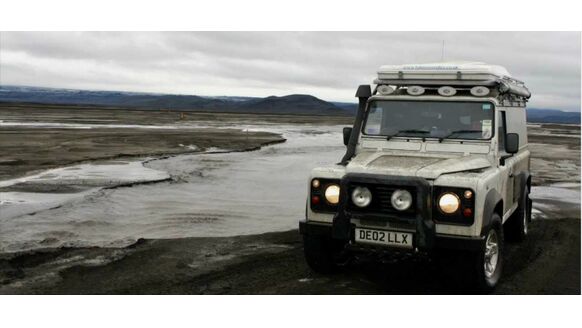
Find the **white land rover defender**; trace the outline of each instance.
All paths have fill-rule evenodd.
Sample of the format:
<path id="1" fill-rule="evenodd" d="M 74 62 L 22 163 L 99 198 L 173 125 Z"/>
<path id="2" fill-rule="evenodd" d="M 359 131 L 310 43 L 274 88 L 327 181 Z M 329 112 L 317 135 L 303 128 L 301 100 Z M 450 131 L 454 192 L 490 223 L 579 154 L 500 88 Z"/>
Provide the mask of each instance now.
<path id="1" fill-rule="evenodd" d="M 339 263 L 357 252 L 392 254 L 447 254 L 462 258 L 475 283 L 485 289 L 492 289 L 500 279 L 503 261 L 504 239 L 521 240 L 526 236 L 531 215 L 531 201 L 529 197 L 531 179 L 526 124 L 526 103 L 531 94 L 523 83 L 511 77 L 506 68 L 482 63 L 441 63 L 435 64 L 384 66 L 380 68 L 373 93 L 369 84 L 358 87 L 359 106 L 352 128 L 344 128 L 344 140 L 347 150 L 341 162 L 333 166 L 314 168 L 309 178 L 306 219 L 300 223 L 307 263 L 315 272 L 332 272 Z"/>

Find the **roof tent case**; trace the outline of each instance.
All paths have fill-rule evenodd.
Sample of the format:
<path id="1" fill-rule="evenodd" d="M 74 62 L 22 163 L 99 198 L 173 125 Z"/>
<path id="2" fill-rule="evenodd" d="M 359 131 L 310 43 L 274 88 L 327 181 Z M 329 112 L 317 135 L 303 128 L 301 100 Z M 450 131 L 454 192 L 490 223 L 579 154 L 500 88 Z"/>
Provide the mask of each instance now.
<path id="1" fill-rule="evenodd" d="M 478 62 L 466 62 L 458 63 L 453 62 L 449 63 L 410 64 L 404 65 L 382 65 L 378 71 L 378 79 L 374 82 L 379 85 L 421 85 L 479 86 L 477 85 L 499 87 L 500 92 L 513 94 L 527 98 L 531 95 L 529 91 L 521 81 L 514 79 L 508 71 L 504 67 L 497 65 L 490 65 Z"/>

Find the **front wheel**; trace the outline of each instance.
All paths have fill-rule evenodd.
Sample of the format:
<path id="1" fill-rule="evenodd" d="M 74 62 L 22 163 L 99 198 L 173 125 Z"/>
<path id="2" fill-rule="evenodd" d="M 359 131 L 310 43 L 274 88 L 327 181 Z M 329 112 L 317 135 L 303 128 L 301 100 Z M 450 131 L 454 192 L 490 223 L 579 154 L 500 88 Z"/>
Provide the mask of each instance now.
<path id="1" fill-rule="evenodd" d="M 489 230 L 486 234 L 481 249 L 472 255 L 472 261 L 475 271 L 475 282 L 478 288 L 485 290 L 492 290 L 496 286 L 500 279 L 502 271 L 503 264 L 504 237 L 499 215 L 494 214 L 493 218 L 493 222 L 496 222 Z"/>

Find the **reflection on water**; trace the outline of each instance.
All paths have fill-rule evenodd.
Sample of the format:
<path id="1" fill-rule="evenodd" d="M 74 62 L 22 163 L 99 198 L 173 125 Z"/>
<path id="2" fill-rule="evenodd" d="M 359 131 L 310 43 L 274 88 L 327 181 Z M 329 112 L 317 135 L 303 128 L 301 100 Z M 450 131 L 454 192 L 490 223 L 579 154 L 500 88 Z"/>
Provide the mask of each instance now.
<path id="1" fill-rule="evenodd" d="M 581 202 L 580 183 L 556 183 L 549 186 L 532 186 L 530 197 L 533 201 L 532 217 L 535 219 L 542 218 L 576 218 L 580 219 L 580 204 Z"/>
<path id="2" fill-rule="evenodd" d="M 269 131 L 283 134 L 287 142 L 263 148 L 255 152 L 222 153 L 183 155 L 147 162 L 144 169 L 158 178 L 166 172 L 172 177 L 171 181 L 101 190 L 72 199 L 60 207 L 20 216 L 0 216 L 0 251 L 12 251 L 29 248 L 66 245 L 71 246 L 124 246 L 140 238 L 170 238 L 200 236 L 225 236 L 286 230 L 296 228 L 298 220 L 304 216 L 308 174 L 311 169 L 318 165 L 335 163 L 340 159 L 345 148 L 342 143 L 341 126 L 323 126 L 297 125 L 281 126 L 270 125 L 266 126 L 241 126 L 242 129 Z M 90 165 L 91 176 L 99 176 L 101 165 Z M 44 177 L 58 180 L 59 174 L 46 175 L 45 171 Z M 113 170 L 105 170 L 113 176 L 124 176 Z M 89 179 L 85 174 L 77 174 L 78 180 Z M 55 194 L 40 194 L 49 199 Z M 145 173 L 142 169 L 135 167 L 135 171 Z M 64 169 L 59 173 L 72 171 Z"/>

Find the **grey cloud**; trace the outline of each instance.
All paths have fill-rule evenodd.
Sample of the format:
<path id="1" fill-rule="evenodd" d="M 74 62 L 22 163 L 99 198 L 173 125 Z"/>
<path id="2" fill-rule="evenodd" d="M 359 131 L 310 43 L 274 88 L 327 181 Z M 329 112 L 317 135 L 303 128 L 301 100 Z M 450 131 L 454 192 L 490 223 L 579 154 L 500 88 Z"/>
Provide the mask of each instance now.
<path id="1" fill-rule="evenodd" d="M 534 95 L 530 105 L 534 107 L 547 107 L 580 111 L 580 33 L 542 32 L 135 32 L 99 32 L 95 33 L 65 32 L 2 32 L 0 36 L 0 83 L 112 90 L 145 91 L 213 95 L 243 95 L 266 96 L 272 94 L 309 93 L 328 100 L 353 101 L 353 91 L 358 84 L 370 83 L 379 65 L 393 63 L 435 62 L 441 60 L 442 40 L 446 41 L 445 60 L 461 60 L 482 61 L 504 65 L 515 77 L 526 81 Z"/>

